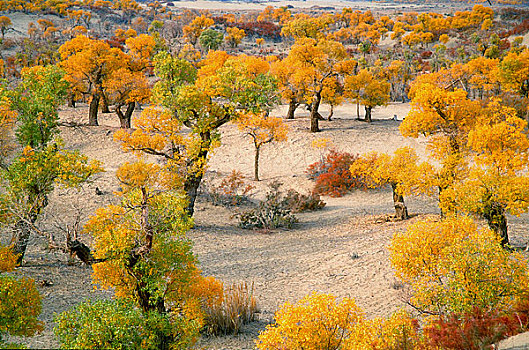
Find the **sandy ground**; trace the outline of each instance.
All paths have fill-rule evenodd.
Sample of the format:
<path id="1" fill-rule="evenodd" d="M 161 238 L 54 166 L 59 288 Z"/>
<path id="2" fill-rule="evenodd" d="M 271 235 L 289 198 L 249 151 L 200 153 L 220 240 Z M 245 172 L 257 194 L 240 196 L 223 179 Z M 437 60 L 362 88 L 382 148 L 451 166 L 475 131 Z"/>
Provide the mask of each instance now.
<path id="1" fill-rule="evenodd" d="M 393 234 L 404 230 L 408 223 L 438 213 L 435 201 L 429 198 L 407 197 L 408 209 L 414 216 L 409 222 L 385 222 L 376 218 L 392 212 L 390 189 L 372 191 L 356 191 L 341 198 L 323 197 L 328 205 L 321 211 L 298 214 L 299 222 L 292 230 L 277 230 L 267 233 L 239 229 L 233 216 L 234 210 L 213 206 L 202 198 L 198 201 L 195 218 L 196 226 L 189 233 L 204 273 L 218 278 L 227 283 L 243 281 L 253 283 L 260 310 L 259 321 L 245 327 L 239 336 L 203 337 L 196 346 L 202 349 L 251 349 L 259 332 L 272 320 L 274 312 L 286 301 L 295 302 L 312 291 L 332 293 L 339 297 L 354 297 L 369 317 L 384 316 L 405 305 L 388 260 L 387 246 Z M 409 109 L 408 104 L 393 104 L 374 110 L 374 123 L 369 124 L 356 120 L 356 106 L 347 105 L 336 108 L 334 120 L 321 122 L 322 133 L 310 134 L 307 112 L 301 110 L 293 121 L 287 121 L 291 131 L 287 142 L 265 146 L 261 161 L 261 182 L 246 180 L 257 188 L 251 198 L 262 198 L 269 183 L 278 179 L 286 187 L 306 193 L 312 186 L 305 173 L 307 166 L 320 158 L 323 151 L 310 146 L 313 139 L 324 138 L 330 139 L 336 149 L 356 153 L 371 151 L 390 152 L 401 146 L 413 146 L 421 156 L 425 156 L 424 140 L 405 139 L 398 132 L 399 121 L 391 120 L 395 113 L 401 119 Z M 75 126 L 61 126 L 61 135 L 68 146 L 102 162 L 107 170 L 81 191 L 58 189 L 53 195 L 41 223 L 42 229 L 55 233 L 58 242 L 65 238 L 57 228 L 72 223 L 79 208 L 84 220 L 97 208 L 111 202 L 119 185 L 113 174 L 120 164 L 133 158 L 128 154 L 124 154 L 111 137 L 117 126 L 117 118 L 113 115 L 101 115 L 101 127 Z M 39 287 L 43 297 L 43 311 L 40 318 L 47 324 L 44 333 L 23 341 L 31 348 L 55 347 L 59 344 L 53 339 L 53 316 L 84 300 L 110 297 L 112 292 L 95 290 L 91 283 L 91 268 L 78 264 L 68 265 L 64 253 L 44 251 L 42 239 L 35 237 L 26 256 L 26 263 L 19 271 L 36 279 L 42 285 L 53 284 Z M 233 124 L 222 127 L 222 146 L 213 154 L 206 178 L 210 181 L 223 177 L 233 170 L 239 170 L 249 179 L 253 173 L 253 146 L 242 136 Z M 511 237 L 515 245 L 525 245 L 529 239 L 527 232 L 527 216 L 511 219 Z M 62 120 L 71 123 L 86 123 L 86 106 L 75 109 L 65 108 L 61 111 Z M 285 115 L 284 105 L 272 114 Z M 96 195 L 96 187 L 105 194 Z"/>

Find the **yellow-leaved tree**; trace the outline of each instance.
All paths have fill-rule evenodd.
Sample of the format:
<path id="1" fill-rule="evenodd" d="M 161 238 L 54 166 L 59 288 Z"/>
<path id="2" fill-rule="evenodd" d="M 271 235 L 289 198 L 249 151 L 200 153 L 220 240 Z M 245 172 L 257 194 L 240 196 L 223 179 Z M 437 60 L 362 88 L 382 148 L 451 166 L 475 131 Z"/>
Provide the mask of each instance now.
<path id="1" fill-rule="evenodd" d="M 471 159 L 467 177 L 455 183 L 441 195 L 441 207 L 445 212 L 453 211 L 473 213 L 486 219 L 491 230 L 495 231 L 501 238 L 502 246 L 509 243 L 506 213 L 517 215 L 527 211 L 529 207 L 529 178 L 528 174 L 529 156 L 529 141 L 527 133 L 527 122 L 517 117 L 514 109 L 503 106 L 499 100 L 493 100 L 482 112 L 487 117 L 484 123 L 476 126 L 469 132 L 468 143 Z"/>
<path id="2" fill-rule="evenodd" d="M 456 181 L 464 178 L 466 169 L 466 157 L 468 153 L 468 134 L 476 124 L 480 123 L 483 117 L 480 101 L 474 101 L 469 99 L 465 90 L 455 87 L 456 82 L 448 80 L 452 75 L 444 69 L 436 73 L 420 76 L 412 84 L 409 95 L 412 99 L 411 103 L 412 109 L 401 124 L 399 128 L 403 135 L 416 138 L 420 135 L 427 136 L 428 149 L 432 158 L 440 163 L 440 167 L 429 167 L 427 174 L 428 181 L 424 181 L 425 185 L 424 191 L 428 193 L 428 188 L 435 187 L 441 193 Z"/>
<path id="3" fill-rule="evenodd" d="M 363 69 L 356 75 L 350 75 L 345 78 L 344 88 L 346 96 L 353 98 L 357 101 L 357 115 L 358 113 L 358 104 L 364 104 L 365 114 L 364 120 L 368 122 L 372 122 L 372 109 L 377 106 L 385 105 L 389 102 L 390 94 L 390 83 L 386 81 L 383 77 L 375 74 L 369 70 Z"/>
<path id="4" fill-rule="evenodd" d="M 520 253 L 507 251 L 500 246 L 500 238 L 496 233 L 486 228 L 478 228 L 471 218 L 460 216 L 450 216 L 441 221 L 426 220 L 410 225 L 406 232 L 395 234 L 389 247 L 391 262 L 396 271 L 396 276 L 409 286 L 411 290 L 409 304 L 421 312 L 432 315 L 447 315 L 453 313 L 469 313 L 475 308 L 482 310 L 506 310 L 515 303 L 528 291 L 529 279 L 526 260 Z"/>
<path id="5" fill-rule="evenodd" d="M 354 161 L 350 168 L 351 175 L 362 179 L 361 181 L 369 187 L 376 188 L 389 184 L 392 188 L 393 200 L 395 211 L 395 218 L 402 220 L 408 219 L 408 212 L 404 200 L 404 195 L 410 194 L 414 188 L 418 177 L 420 176 L 417 156 L 414 150 L 408 147 L 397 149 L 393 156 L 373 152 L 360 157 Z"/>
<path id="6" fill-rule="evenodd" d="M 273 142 L 287 141 L 288 128 L 286 124 L 284 124 L 281 118 L 250 113 L 244 115 L 237 119 L 236 124 L 237 122 L 238 127 L 243 133 L 251 138 L 255 148 L 254 169 L 254 179 L 259 182 L 259 160 L 261 148 L 264 145 Z"/>
<path id="7" fill-rule="evenodd" d="M 300 91 L 302 87 L 303 100 L 310 106 L 311 133 L 320 131 L 318 123 L 322 118 L 318 111 L 323 98 L 322 94 L 325 87 L 329 88 L 331 84 L 326 84 L 328 80 L 334 80 L 341 74 L 347 74 L 353 71 L 356 66 L 356 62 L 352 59 L 348 59 L 346 51 L 344 47 L 341 43 L 335 41 L 322 39 L 318 40 L 310 38 L 301 38 L 296 41 L 288 55 L 287 60 L 295 70 L 291 78 L 293 83 Z"/>

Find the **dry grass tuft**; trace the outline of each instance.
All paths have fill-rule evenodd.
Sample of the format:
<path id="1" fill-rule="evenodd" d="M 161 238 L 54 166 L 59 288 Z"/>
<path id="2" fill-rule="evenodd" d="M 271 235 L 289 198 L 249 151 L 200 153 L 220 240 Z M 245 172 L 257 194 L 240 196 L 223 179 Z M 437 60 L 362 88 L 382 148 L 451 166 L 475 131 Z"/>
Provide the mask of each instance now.
<path id="1" fill-rule="evenodd" d="M 228 287 L 224 287 L 223 296 L 221 302 L 215 303 L 208 305 L 204 308 L 206 325 L 206 333 L 215 335 L 224 334 L 237 334 L 243 325 L 255 320 L 255 315 L 259 312 L 253 292 L 254 290 L 253 283 L 250 285 L 245 282 L 234 284 Z"/>

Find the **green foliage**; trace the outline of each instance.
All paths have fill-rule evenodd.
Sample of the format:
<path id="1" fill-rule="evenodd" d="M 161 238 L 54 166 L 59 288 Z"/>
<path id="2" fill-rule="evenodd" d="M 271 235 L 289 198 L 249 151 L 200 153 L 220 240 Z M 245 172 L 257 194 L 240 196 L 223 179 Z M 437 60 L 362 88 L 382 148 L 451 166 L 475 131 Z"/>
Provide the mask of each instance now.
<path id="1" fill-rule="evenodd" d="M 29 147 L 25 148 L 21 155 L 15 158 L 6 170 L 2 172 L 4 179 L 5 193 L 0 197 L 3 209 L 10 213 L 7 218 L 18 220 L 20 215 L 33 220 L 47 204 L 47 197 L 53 190 L 57 183 L 69 187 L 79 186 L 94 174 L 102 171 L 98 161 L 89 161 L 87 157 L 80 154 L 76 151 L 69 151 L 62 149 L 55 143 L 39 150 L 35 150 Z"/>
<path id="2" fill-rule="evenodd" d="M 64 71 L 56 66 L 36 66 L 22 71 L 22 82 L 13 93 L 13 108 L 18 114 L 18 126 L 16 132 L 17 139 L 21 145 L 26 146 L 27 145 L 33 148 L 42 147 L 49 143 L 58 132 L 57 128 L 58 116 L 58 107 L 64 101 L 68 87 L 68 83 L 64 80 Z"/>
<path id="3" fill-rule="evenodd" d="M 8 247 L 4 247 L 0 245 L 0 344 L 0 348 L 14 348 L 18 346 L 17 344 L 7 344 L 3 342 L 7 335 L 14 336 L 31 336 L 43 329 L 43 324 L 37 318 L 41 311 L 41 298 L 33 280 L 28 278 L 2 274 L 2 272 L 10 271 L 14 268 L 17 258 Z"/>
<path id="4" fill-rule="evenodd" d="M 205 30 L 200 34 L 199 38 L 199 42 L 201 46 L 208 50 L 216 50 L 219 48 L 223 41 L 223 33 L 210 28 Z"/>
<path id="5" fill-rule="evenodd" d="M 185 334 L 179 327 L 184 325 L 169 316 L 164 316 L 154 312 L 143 314 L 133 303 L 120 300 L 104 300 L 95 302 L 87 301 L 80 304 L 68 311 L 56 316 L 55 321 L 58 325 L 53 329 L 63 349 L 75 348 L 98 349 L 157 349 L 159 342 L 156 335 L 160 332 L 168 334 L 172 333 Z M 176 348 L 185 349 L 190 342 L 190 338 L 181 338 Z"/>
<path id="6" fill-rule="evenodd" d="M 162 51 L 155 56 L 153 60 L 156 76 L 161 79 L 155 84 L 153 91 L 153 96 L 156 101 L 169 109 L 174 110 L 177 108 L 174 99 L 179 87 L 186 84 L 192 84 L 196 79 L 197 75 L 197 71 L 190 62 L 180 58 L 171 56 L 168 52 Z"/>

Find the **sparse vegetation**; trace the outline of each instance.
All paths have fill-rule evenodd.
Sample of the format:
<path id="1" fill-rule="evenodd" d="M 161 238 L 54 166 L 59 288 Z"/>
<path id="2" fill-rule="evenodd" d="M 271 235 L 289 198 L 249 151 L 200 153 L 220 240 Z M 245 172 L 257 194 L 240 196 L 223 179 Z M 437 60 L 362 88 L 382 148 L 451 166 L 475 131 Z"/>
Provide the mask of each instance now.
<path id="1" fill-rule="evenodd" d="M 499 0 L 478 4 L 452 0 L 452 8 L 417 1 L 417 13 L 402 0 L 400 13 L 374 3 L 377 11 L 343 7 L 266 6 L 262 11 L 181 8 L 170 2 L 38 0 L 7 0 L 0 3 L 0 347 L 12 345 L 12 336 L 31 336 L 42 330 L 50 338 L 50 304 L 57 304 L 56 340 L 64 347 L 189 348 L 202 336 L 235 334 L 257 317 L 256 295 L 263 296 L 266 321 L 288 299 L 256 343 L 259 348 L 378 349 L 481 349 L 528 328 L 528 255 L 513 246 L 526 244 L 526 223 L 515 218 L 529 211 L 529 50 L 526 0 Z M 62 269 L 75 272 L 73 279 L 83 280 L 91 271 L 94 285 L 111 290 L 102 299 L 78 304 L 83 297 L 67 290 Z M 66 243 L 55 245 L 56 229 L 49 218 L 67 216 L 73 200 L 84 203 L 72 237 L 67 229 Z M 74 243 L 79 244 L 77 256 L 88 264 L 79 269 L 63 262 L 61 252 L 74 252 Z M 363 298 L 372 293 L 365 314 L 347 294 Z M 200 187 L 212 203 L 229 209 L 195 203 Z M 404 303 L 415 311 L 389 313 Z M 55 249 L 54 253 L 42 253 L 42 240 Z M 244 145 L 245 136 L 252 141 L 253 159 Z M 56 293 L 67 293 L 68 312 Z M 338 286 L 336 296 L 325 294 L 328 285 Z M 261 178 L 270 184 L 264 200 L 254 203 L 266 190 Z M 384 199 L 392 195 L 395 216 Z M 99 163 L 81 154 L 88 148 Z M 49 275 L 51 270 L 60 272 L 56 284 Z M 253 173 L 253 180 L 245 180 L 242 174 Z M 273 231 L 280 234 L 265 236 L 259 233 Z M 45 310 L 40 322 L 41 297 Z M 202 270 L 226 280 L 225 284 Z M 103 173 L 103 166 L 116 172 Z M 82 247 L 77 234 L 84 234 Z"/>

